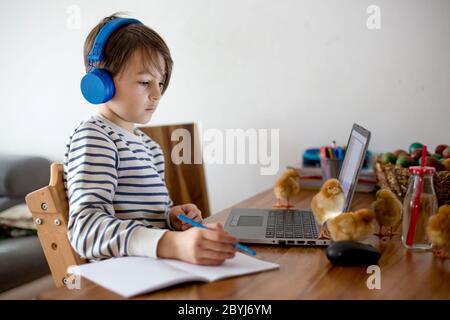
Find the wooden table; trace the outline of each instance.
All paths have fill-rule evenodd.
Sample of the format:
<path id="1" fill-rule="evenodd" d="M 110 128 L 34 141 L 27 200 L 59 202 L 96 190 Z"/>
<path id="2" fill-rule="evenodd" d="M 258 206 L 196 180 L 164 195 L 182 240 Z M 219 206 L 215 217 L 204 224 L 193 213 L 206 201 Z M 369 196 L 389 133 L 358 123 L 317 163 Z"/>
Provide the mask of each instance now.
<path id="1" fill-rule="evenodd" d="M 368 289 L 367 280 L 372 274 L 367 272 L 367 267 L 343 267 L 333 266 L 327 259 L 324 248 L 314 247 L 297 247 L 262 245 L 251 245 L 263 260 L 277 262 L 281 269 L 207 283 L 187 283 L 138 297 L 135 299 L 450 299 L 450 260 L 441 260 L 433 256 L 431 252 L 419 253 L 408 252 L 401 244 L 399 236 L 381 242 L 375 236 L 368 240 L 382 252 L 379 264 L 381 275 L 381 289 Z M 83 278 L 80 290 L 69 290 L 65 288 L 54 289 L 40 295 L 38 299 L 121 299 L 121 297 Z M 233 207 L 262 208 L 270 208 L 274 200 L 273 192 L 268 190 L 236 205 Z M 374 198 L 374 194 L 358 193 L 354 195 L 352 210 L 368 207 Z M 302 191 L 293 201 L 297 208 L 308 208 L 315 191 Z M 208 218 L 208 222 L 224 222 L 230 211 L 231 207 Z"/>

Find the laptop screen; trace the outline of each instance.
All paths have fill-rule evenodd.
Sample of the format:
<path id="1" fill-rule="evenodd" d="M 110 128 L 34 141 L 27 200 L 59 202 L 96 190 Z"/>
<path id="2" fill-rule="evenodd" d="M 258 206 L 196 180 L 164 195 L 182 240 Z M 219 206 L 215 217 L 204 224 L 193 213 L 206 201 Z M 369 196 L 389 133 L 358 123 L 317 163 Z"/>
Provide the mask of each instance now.
<path id="1" fill-rule="evenodd" d="M 351 201 L 357 182 L 360 170 L 364 161 L 365 156 L 370 137 L 370 132 L 357 125 L 354 125 L 347 146 L 345 157 L 340 171 L 339 180 L 343 186 L 345 198 L 345 203 L 344 210 L 346 211 L 349 209 Z"/>

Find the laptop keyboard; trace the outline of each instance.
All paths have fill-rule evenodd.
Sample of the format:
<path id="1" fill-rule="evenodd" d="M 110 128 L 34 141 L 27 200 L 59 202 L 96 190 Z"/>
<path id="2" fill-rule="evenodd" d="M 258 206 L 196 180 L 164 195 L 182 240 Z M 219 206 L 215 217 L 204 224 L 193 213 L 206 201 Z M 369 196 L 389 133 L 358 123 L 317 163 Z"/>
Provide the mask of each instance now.
<path id="1" fill-rule="evenodd" d="M 268 217 L 268 222 L 266 232 L 266 238 L 318 238 L 318 234 L 315 221 L 312 212 L 295 210 L 270 210 Z"/>

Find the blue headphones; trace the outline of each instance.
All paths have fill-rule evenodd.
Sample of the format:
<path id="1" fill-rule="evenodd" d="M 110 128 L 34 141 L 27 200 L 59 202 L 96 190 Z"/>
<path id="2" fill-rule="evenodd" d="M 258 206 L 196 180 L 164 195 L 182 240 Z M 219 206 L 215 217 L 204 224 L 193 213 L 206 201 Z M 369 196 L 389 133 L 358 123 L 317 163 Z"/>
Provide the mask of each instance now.
<path id="1" fill-rule="evenodd" d="M 88 62 L 90 69 L 86 75 L 82 78 L 80 88 L 81 86 L 81 91 L 85 99 L 92 104 L 100 104 L 111 100 L 115 93 L 115 89 L 113 80 L 111 74 L 105 69 L 96 68 L 94 64 L 100 62 L 103 58 L 103 53 L 105 45 L 109 37 L 117 30 L 122 27 L 130 24 L 141 23 L 141 22 L 135 19 L 117 18 L 112 20 L 102 27 L 95 39 L 94 43 L 88 57 Z"/>

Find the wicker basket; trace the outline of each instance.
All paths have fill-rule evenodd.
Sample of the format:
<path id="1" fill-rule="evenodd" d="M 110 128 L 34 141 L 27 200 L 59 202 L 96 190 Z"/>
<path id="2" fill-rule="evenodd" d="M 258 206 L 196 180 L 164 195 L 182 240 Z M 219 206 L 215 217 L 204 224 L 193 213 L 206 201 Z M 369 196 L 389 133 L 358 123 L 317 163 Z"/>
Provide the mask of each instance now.
<path id="1" fill-rule="evenodd" d="M 376 174 L 377 183 L 380 188 L 385 188 L 389 189 L 396 194 L 399 198 L 403 200 L 409 185 L 409 178 L 410 176 L 409 169 L 393 164 L 382 164 L 378 156 L 374 162 L 375 167 L 374 170 Z M 436 171 L 433 178 L 434 187 L 438 201 L 439 206 L 446 204 L 450 204 L 450 171 Z"/>

